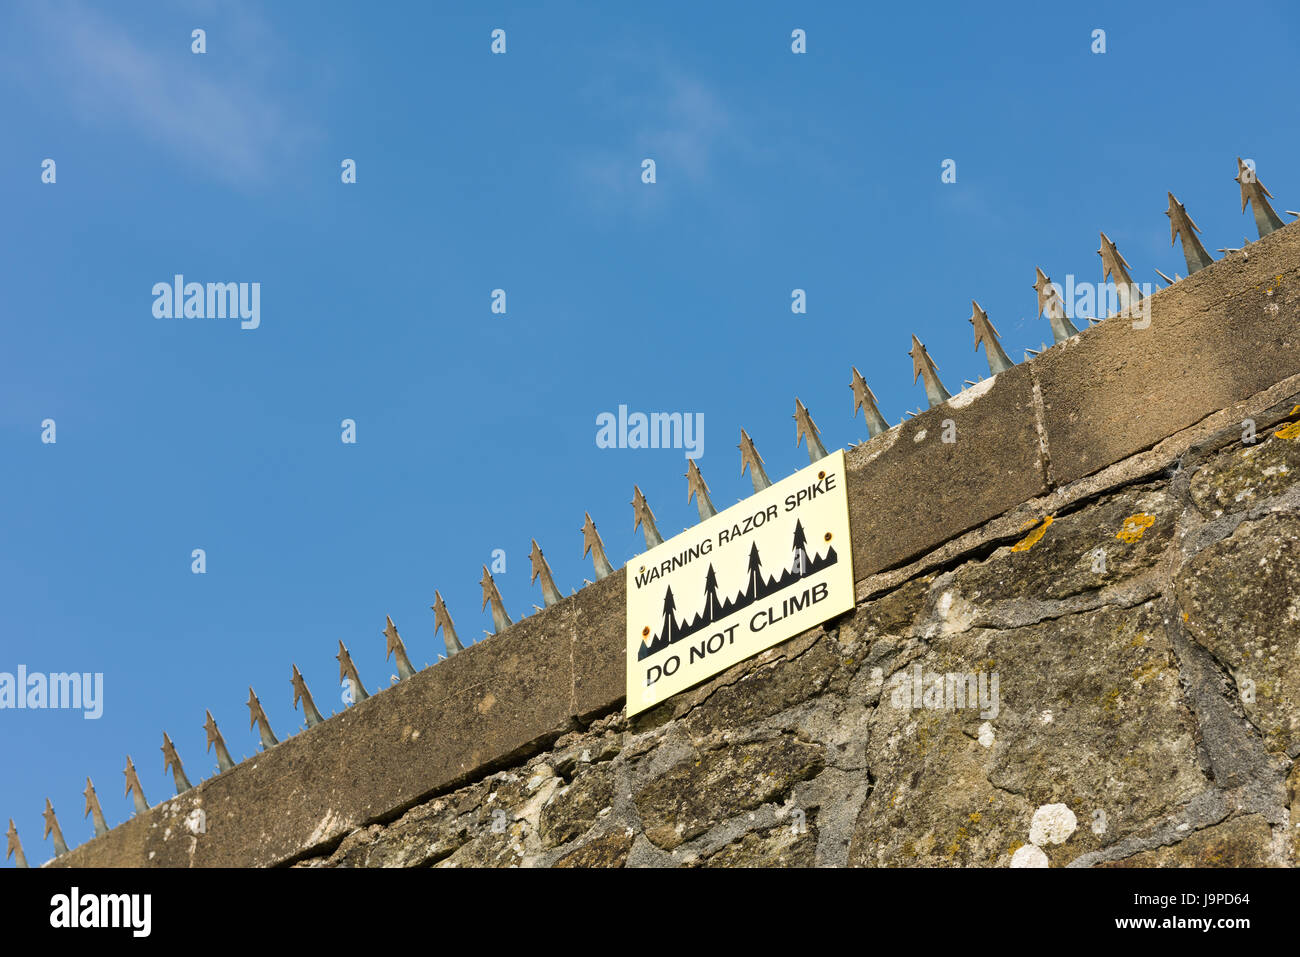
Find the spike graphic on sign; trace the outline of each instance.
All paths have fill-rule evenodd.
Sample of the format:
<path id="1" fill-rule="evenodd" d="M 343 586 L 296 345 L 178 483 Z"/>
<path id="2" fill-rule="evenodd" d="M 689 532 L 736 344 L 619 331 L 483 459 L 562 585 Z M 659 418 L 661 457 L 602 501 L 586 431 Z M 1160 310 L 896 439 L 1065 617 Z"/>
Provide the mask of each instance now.
<path id="1" fill-rule="evenodd" d="M 931 409 L 950 399 L 951 395 L 939 380 L 937 368 L 924 346 L 914 334 L 911 348 L 908 354 L 913 358 L 914 374 L 914 385 L 919 377 L 923 379 L 925 392 Z"/>
<path id="2" fill-rule="evenodd" d="M 808 411 L 796 396 L 796 410 L 793 416 L 796 421 L 796 448 L 805 437 L 811 465 L 828 454 L 820 439 L 820 434 Z"/>
<path id="3" fill-rule="evenodd" d="M 259 735 L 263 748 L 268 749 L 278 744 L 278 739 L 274 734 L 258 698 L 250 685 L 249 692 L 249 699 L 247 703 L 250 713 L 250 730 L 255 724 L 258 728 Z"/>
<path id="4" fill-rule="evenodd" d="M 17 868 L 28 868 L 28 864 L 12 818 L 10 818 L 8 830 L 6 835 L 7 839 L 6 860 L 11 856 L 15 856 L 15 864 Z"/>
<path id="5" fill-rule="evenodd" d="M 435 616 L 435 638 L 440 628 L 443 632 L 445 648 L 449 657 L 465 649 L 458 637 L 451 617 L 439 592 L 435 588 L 435 604 L 431 606 Z"/>
<path id="6" fill-rule="evenodd" d="M 696 503 L 701 522 L 717 514 L 709 496 L 709 490 L 694 460 L 689 458 L 686 476 L 688 480 L 688 504 L 694 499 Z"/>
<path id="7" fill-rule="evenodd" d="M 854 418 L 861 408 L 868 428 L 869 436 L 873 437 L 889 430 L 890 427 L 879 410 L 876 398 L 873 393 L 856 367 L 852 367 L 852 379 L 850 384 L 854 395 Z"/>
<path id="8" fill-rule="evenodd" d="M 325 720 L 319 711 L 300 671 L 294 662 L 292 666 L 292 674 L 291 683 L 294 691 L 293 706 L 296 711 L 301 700 L 307 728 L 311 728 Z"/>
<path id="9" fill-rule="evenodd" d="M 639 487 L 634 484 L 634 498 L 631 504 L 634 509 L 634 534 L 638 527 L 643 531 L 647 549 L 663 544 L 663 540 L 657 528 L 654 515 Z"/>
<path id="10" fill-rule="evenodd" d="M 531 574 L 530 585 L 540 577 L 544 603 L 544 607 L 548 607 L 560 601 L 562 597 L 556 585 L 551 571 L 542 551 L 533 538 L 531 542 L 530 560 Z"/>
<path id="11" fill-rule="evenodd" d="M 60 856 L 67 853 L 69 849 L 57 820 L 54 810 L 50 801 L 47 796 L 45 810 L 43 815 L 45 828 L 43 838 L 48 838 L 53 834 L 53 844 L 56 856 Z"/>
<path id="12" fill-rule="evenodd" d="M 969 320 L 974 328 L 974 341 L 976 352 L 983 343 L 991 377 L 1011 368 L 1013 364 L 1000 344 L 998 333 L 985 312 L 976 301 L 972 300 L 972 314 Z"/>
<path id="13" fill-rule="evenodd" d="M 128 754 L 126 767 L 124 773 L 126 780 L 126 786 L 125 795 L 132 795 L 135 813 L 139 814 L 147 812 L 149 807 L 132 760 Z"/>
<path id="14" fill-rule="evenodd" d="M 205 711 L 206 717 L 204 728 L 207 735 L 207 746 L 204 752 L 210 752 L 215 744 L 217 755 L 218 767 L 220 772 L 229 771 L 235 766 L 227 747 L 214 719 L 209 711 Z"/>
<path id="15" fill-rule="evenodd" d="M 483 565 L 483 575 L 480 581 L 482 592 L 483 609 L 487 607 L 490 601 L 495 633 L 499 633 L 514 624 L 505 609 L 503 601 L 498 589 L 486 565 Z"/>
<path id="16" fill-rule="evenodd" d="M 108 833 L 109 829 L 107 825 L 91 779 L 87 776 L 87 785 L 83 794 L 86 802 L 83 817 L 90 816 L 93 824 L 94 836 L 98 837 Z"/>
<path id="17" fill-rule="evenodd" d="M 349 652 L 343 642 L 339 639 L 339 652 L 336 656 L 340 666 L 339 677 L 340 684 L 349 681 L 354 702 L 367 699 L 369 695 L 362 684 L 358 671 L 350 656 Z"/>
<path id="18" fill-rule="evenodd" d="M 1184 207 L 1171 192 L 1168 192 L 1169 205 L 1166 214 L 1170 218 L 1171 236 L 1171 245 L 1180 238 L 1189 275 L 1211 264 L 1214 260 L 1207 251 L 1196 234 L 1200 231 Z"/>
<path id="19" fill-rule="evenodd" d="M 164 743 L 161 749 L 164 755 L 164 773 L 170 770 L 173 775 L 177 795 L 189 790 L 192 786 L 185 774 L 181 760 L 176 751 L 173 743 L 164 730 Z"/>
<path id="20" fill-rule="evenodd" d="M 584 512 L 585 518 L 584 525 L 582 529 L 584 549 L 583 556 L 584 558 L 591 553 L 597 582 L 612 573 L 613 569 L 607 558 L 603 543 L 589 514 Z"/>
<path id="21" fill-rule="evenodd" d="M 1247 165 L 1238 157 L 1238 173 L 1234 180 L 1240 184 L 1242 214 L 1246 211 L 1247 203 L 1251 205 L 1259 237 L 1261 238 L 1282 227 L 1283 223 L 1268 201 L 1272 195 L 1259 180 L 1255 170 Z"/>
<path id="22" fill-rule="evenodd" d="M 416 673 L 416 669 L 412 666 L 403 642 L 390 616 L 386 616 L 386 627 L 383 633 L 386 638 L 386 661 L 389 656 L 394 656 L 398 671 L 399 679 L 404 680 L 410 678 Z"/>
<path id="23" fill-rule="evenodd" d="M 1102 260 L 1103 270 L 1103 283 L 1109 278 L 1114 282 L 1120 313 L 1126 313 L 1140 298 L 1129 271 L 1129 265 L 1119 252 L 1115 243 L 1108 238 L 1104 232 L 1100 232 L 1101 243 L 1098 253 Z"/>
<path id="24" fill-rule="evenodd" d="M 741 442 L 738 448 L 741 453 L 741 475 L 744 476 L 746 469 L 749 470 L 752 484 L 755 494 L 771 486 L 771 483 L 764 469 L 763 460 L 746 432 L 742 427 L 741 432 Z"/>

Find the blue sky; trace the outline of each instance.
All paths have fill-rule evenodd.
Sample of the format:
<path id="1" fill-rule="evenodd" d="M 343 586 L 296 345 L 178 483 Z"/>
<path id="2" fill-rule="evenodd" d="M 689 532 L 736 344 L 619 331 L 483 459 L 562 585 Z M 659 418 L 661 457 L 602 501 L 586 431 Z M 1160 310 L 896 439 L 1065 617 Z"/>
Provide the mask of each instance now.
<path id="1" fill-rule="evenodd" d="M 476 582 L 495 548 L 507 554 L 497 582 L 516 620 L 542 601 L 526 557 L 535 536 L 566 593 L 593 575 L 578 532 L 589 510 L 616 567 L 644 548 L 628 503 L 639 482 L 667 536 L 693 523 L 682 449 L 598 449 L 595 416 L 628 409 L 704 414 L 702 470 L 720 509 L 749 493 L 735 446 L 746 427 L 776 481 L 807 461 L 791 419 L 796 394 L 808 406 L 830 450 L 867 438 L 862 418 L 851 419 L 850 365 L 861 369 L 891 423 L 925 400 L 906 353 L 913 332 L 926 343 L 951 391 L 988 370 L 972 346 L 970 299 L 981 301 L 1013 359 L 1051 337 L 1046 319 L 1034 319 L 1033 269 L 1099 280 L 1098 229 L 1115 240 L 1140 283 L 1186 269 L 1163 214 L 1169 189 L 1188 207 L 1211 251 L 1256 234 L 1239 205 L 1235 156 L 1252 157 L 1279 210 L 1300 208 L 1300 129 L 1293 62 L 1300 18 L 1293 5 L 1263 2 L 1240 14 L 1221 4 L 968 5 L 604 4 L 106 4 L 7 3 L 0 12 L 2 259 L 5 291 L 0 348 L 0 670 L 104 672 L 104 713 L 0 710 L 0 828 L 13 816 L 33 864 L 52 856 L 39 816 L 50 796 L 71 846 L 90 837 L 80 792 L 91 775 L 110 825 L 130 816 L 121 770 L 132 754 L 151 804 L 173 794 L 159 749 L 166 729 L 195 782 L 216 770 L 204 747 L 204 709 L 212 709 L 237 760 L 258 750 L 244 703 L 251 683 L 282 740 L 301 725 L 288 680 L 296 661 L 325 714 L 342 709 L 334 655 L 342 638 L 371 693 L 390 681 L 381 632 L 390 613 L 418 667 L 443 651 L 429 607 L 438 588 L 466 641 L 492 627 Z M 233 320 L 155 319 L 151 288 L 178 273 L 198 282 L 260 282 L 261 327 L 245 331 Z M 792 289 L 807 290 L 807 315 L 791 314 Z M 357 161 L 357 183 L 340 183 L 342 159 Z M 490 53 L 492 29 L 506 30 L 507 53 Z M 808 53 L 791 53 L 792 29 L 806 30 Z M 192 549 L 206 550 L 206 574 L 191 574 Z M 191 53 L 192 29 L 206 30 L 207 53 Z M 342 419 L 356 420 L 357 443 L 340 441 Z M 657 183 L 641 183 L 642 159 L 655 159 Z M 43 159 L 57 161 L 57 182 L 41 183 Z M 40 442 L 44 419 L 56 420 L 57 443 Z M 506 315 L 490 312 L 495 288 L 507 294 Z M 943 160 L 956 160 L 957 182 L 941 183 Z M 1090 52 L 1095 28 L 1106 30 L 1106 53 Z"/>

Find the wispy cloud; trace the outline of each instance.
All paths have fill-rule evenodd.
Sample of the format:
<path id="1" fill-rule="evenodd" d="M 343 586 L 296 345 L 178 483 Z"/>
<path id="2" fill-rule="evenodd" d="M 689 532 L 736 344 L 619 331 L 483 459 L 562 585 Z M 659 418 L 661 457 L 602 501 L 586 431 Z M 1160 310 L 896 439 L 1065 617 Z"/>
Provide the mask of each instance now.
<path id="1" fill-rule="evenodd" d="M 24 65 L 12 64 L 36 82 L 41 96 L 65 99 L 81 123 L 129 130 L 176 155 L 206 175 L 229 182 L 255 182 L 266 175 L 274 158 L 311 133 L 266 86 L 251 78 L 263 71 L 245 69 L 257 58 L 268 31 L 262 23 L 242 12 L 233 18 L 241 35 L 253 43 L 242 46 L 237 57 L 191 54 L 188 35 L 176 36 L 168 49 L 151 46 L 118 23 L 80 3 L 43 3 L 28 9 L 32 29 Z"/>

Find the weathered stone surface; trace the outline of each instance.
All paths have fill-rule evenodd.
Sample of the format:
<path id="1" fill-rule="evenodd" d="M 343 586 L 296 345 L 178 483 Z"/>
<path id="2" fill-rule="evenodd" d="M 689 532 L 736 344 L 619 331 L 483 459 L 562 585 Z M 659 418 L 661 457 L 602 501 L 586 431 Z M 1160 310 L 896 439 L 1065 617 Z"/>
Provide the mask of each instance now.
<path id="1" fill-rule="evenodd" d="M 785 793 L 797 782 L 813 777 L 823 766 L 824 760 L 821 748 L 784 737 L 766 741 L 732 746 L 701 754 L 677 764 L 641 790 L 635 799 L 647 836 L 656 846 L 669 850 L 699 835 L 726 818 L 773 800 Z"/>
<path id="2" fill-rule="evenodd" d="M 1079 822 L 1067 841 L 1040 848 L 1057 865 L 1149 826 L 1208 786 L 1197 760 L 1193 721 L 1183 702 L 1176 663 L 1158 614 L 1150 604 L 1134 609 L 1108 608 L 1007 630 L 975 629 L 955 634 L 899 674 L 913 680 L 919 665 L 924 686 L 935 675 L 982 672 L 999 677 L 997 710 L 914 708 L 899 686 L 889 682 L 871 719 L 868 761 L 875 786 L 860 815 L 850 859 L 859 864 L 1004 865 L 1029 838 L 1035 810 L 1063 803 Z"/>
<path id="3" fill-rule="evenodd" d="M 1208 650 L 1232 674 L 1241 708 L 1263 735 L 1268 749 L 1294 757 L 1300 753 L 1300 604 L 1300 512 L 1272 513 L 1259 520 L 1243 522 L 1230 537 L 1204 550 L 1186 564 L 1178 580 L 1178 603 L 1189 635 Z"/>
<path id="4" fill-rule="evenodd" d="M 562 857 L 554 863 L 556 867 L 614 868 L 623 867 L 634 840 L 633 835 L 624 830 L 618 830 L 595 839 Z"/>
<path id="5" fill-rule="evenodd" d="M 802 827 L 785 824 L 761 833 L 751 832 L 702 861 L 702 866 L 709 868 L 761 867 L 782 867 L 805 868 L 815 866 L 817 836 L 814 824 L 809 823 Z"/>
<path id="6" fill-rule="evenodd" d="M 849 451 L 846 456 L 854 574 L 857 579 L 913 558 L 1021 503 L 1046 491 L 1029 369 L 1022 364 L 980 384 Z M 955 442 L 945 443 L 942 434 L 955 428 Z"/>
<path id="7" fill-rule="evenodd" d="M 1256 444 L 1226 450 L 1193 474 L 1189 488 L 1190 495 L 1200 510 L 1208 517 L 1213 518 L 1246 510 L 1266 499 L 1281 493 L 1300 478 L 1300 436 L 1289 439 L 1275 437 L 1275 432 L 1282 431 L 1287 434 L 1300 430 L 1300 425 L 1287 432 L 1283 426 L 1258 433 Z"/>
<path id="8" fill-rule="evenodd" d="M 612 803 L 614 791 L 614 774 L 611 766 L 604 764 L 589 768 L 577 775 L 571 784 L 558 790 L 541 812 L 540 831 L 543 843 L 548 847 L 560 845 L 584 833 Z"/>
<path id="9" fill-rule="evenodd" d="M 1099 865 L 1106 868 L 1123 867 L 1170 868 L 1190 867 L 1203 868 L 1275 867 L 1285 863 L 1278 854 L 1270 827 L 1261 815 L 1245 815 L 1193 833 L 1175 844 L 1139 853 L 1124 859 Z"/>
<path id="10" fill-rule="evenodd" d="M 1124 581 L 1153 568 L 1169 545 L 1181 506 L 1169 495 L 1165 484 L 1147 484 L 1123 490 L 1075 512 L 1054 518 L 1036 540 L 1030 538 L 1039 528 L 1026 529 L 1026 536 L 1013 546 L 1001 548 L 985 562 L 968 564 L 952 577 L 950 586 L 958 604 L 1013 600 L 1058 600 Z"/>
<path id="11" fill-rule="evenodd" d="M 1249 262 L 1234 255 L 1152 296 L 1150 327 L 1134 329 L 1132 319 L 1114 317 L 1047 351 L 1032 364 L 1041 389 L 1053 480 L 1060 484 L 1087 475 L 1150 446 L 1181 429 L 1300 370 L 1300 228 L 1293 224 L 1251 245 Z"/>

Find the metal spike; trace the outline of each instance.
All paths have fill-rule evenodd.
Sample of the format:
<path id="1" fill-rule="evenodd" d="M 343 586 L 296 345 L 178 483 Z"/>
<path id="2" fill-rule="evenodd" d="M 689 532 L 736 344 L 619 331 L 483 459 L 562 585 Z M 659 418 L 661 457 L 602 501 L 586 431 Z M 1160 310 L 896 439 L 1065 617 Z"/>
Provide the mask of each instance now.
<path id="1" fill-rule="evenodd" d="M 435 616 L 435 638 L 440 627 L 444 635 L 444 641 L 447 658 L 465 649 L 458 637 L 451 617 L 439 592 L 435 588 L 435 604 L 431 606 Z"/>
<path id="2" fill-rule="evenodd" d="M 48 838 L 53 834 L 53 843 L 56 857 L 68 853 L 69 849 L 56 818 L 54 810 L 50 801 L 47 796 L 44 814 L 44 823 L 45 827 L 43 838 Z"/>
<path id="3" fill-rule="evenodd" d="M 688 504 L 694 499 L 696 503 L 701 522 L 717 514 L 709 496 L 708 488 L 694 460 L 689 458 L 686 476 L 688 480 Z"/>
<path id="4" fill-rule="evenodd" d="M 1295 217 L 1300 217 L 1300 212 L 1288 210 L 1284 211 L 1289 215 Z"/>
<path id="5" fill-rule="evenodd" d="M 1280 218 L 1273 209 L 1267 198 L 1273 196 L 1259 180 L 1256 172 L 1244 164 L 1242 158 L 1237 157 L 1238 173 L 1234 180 L 1240 184 L 1242 208 L 1244 214 L 1248 202 L 1252 207 L 1258 233 L 1260 239 L 1284 225 Z M 1250 175 L 1243 176 L 1248 170 Z"/>
<path id="6" fill-rule="evenodd" d="M 1184 207 L 1171 192 L 1168 192 L 1169 207 L 1165 214 L 1170 218 L 1171 234 L 1171 245 L 1180 238 L 1189 275 L 1211 264 L 1214 260 L 1207 251 L 1196 234 L 1200 231 Z"/>
<path id="7" fill-rule="evenodd" d="M 552 573 L 536 540 L 532 538 L 530 556 L 531 575 L 530 585 L 540 577 L 544 603 L 544 607 L 548 607 L 560 601 L 562 597 L 554 581 Z"/>
<path id="8" fill-rule="evenodd" d="M 1141 297 L 1130 275 L 1129 265 L 1117 248 L 1115 243 L 1109 239 L 1104 232 L 1100 232 L 1101 243 L 1098 253 L 1102 260 L 1103 270 L 1103 282 L 1110 278 L 1115 284 L 1120 314 L 1127 312 Z"/>
<path id="9" fill-rule="evenodd" d="M 642 529 L 644 536 L 647 550 L 663 543 L 663 539 L 658 531 L 654 516 L 644 496 L 638 486 L 634 485 L 634 498 L 631 504 L 634 509 L 634 534 L 638 527 Z"/>
<path id="10" fill-rule="evenodd" d="M 513 624 L 505 609 L 504 604 L 498 589 L 486 565 L 483 565 L 483 576 L 481 580 L 483 608 L 487 607 L 490 601 L 495 633 L 500 633 Z"/>
<path id="11" fill-rule="evenodd" d="M 86 803 L 83 817 L 90 816 L 92 820 L 95 838 L 107 834 L 109 829 L 107 825 L 91 779 L 87 776 L 87 783 L 84 795 Z"/>
<path id="12" fill-rule="evenodd" d="M 209 711 L 205 711 L 206 717 L 204 728 L 207 735 L 207 745 L 204 753 L 210 752 L 215 744 L 219 771 L 223 772 L 231 770 L 235 765 L 216 723 Z"/>
<path id="13" fill-rule="evenodd" d="M 403 642 L 390 616 L 386 616 L 386 627 L 383 633 L 387 639 L 386 648 L 386 661 L 389 656 L 394 656 L 400 680 L 405 680 L 413 676 L 416 672 L 409 659 Z"/>
<path id="14" fill-rule="evenodd" d="M 250 729 L 256 724 L 259 731 L 259 735 L 263 749 L 268 749 L 278 744 L 278 739 L 274 734 L 259 700 L 250 685 L 249 690 L 250 694 L 247 704 L 250 711 Z"/>
<path id="15" fill-rule="evenodd" d="M 796 396 L 796 410 L 793 417 L 796 421 L 796 448 L 805 437 L 811 464 L 826 456 L 827 452 L 820 439 L 820 434 L 808 411 Z"/>
<path id="16" fill-rule="evenodd" d="M 150 810 L 131 757 L 128 755 L 126 767 L 124 771 L 126 779 L 126 786 L 125 795 L 132 795 L 136 815 Z"/>
<path id="17" fill-rule="evenodd" d="M 585 518 L 584 525 L 582 529 L 584 548 L 583 556 L 584 558 L 590 553 L 592 557 L 596 580 L 599 581 L 613 572 L 613 568 L 607 558 L 603 543 L 589 514 L 584 512 Z"/>
<path id="18" fill-rule="evenodd" d="M 15 856 L 15 864 L 17 868 L 28 868 L 28 864 L 12 818 L 10 818 L 8 830 L 6 835 L 7 839 L 6 860 L 11 856 Z"/>
<path id="19" fill-rule="evenodd" d="M 974 328 L 974 345 L 977 352 L 982 342 L 984 346 L 991 376 L 996 376 L 1014 365 L 1000 344 L 998 333 L 985 312 L 976 301 L 972 299 L 972 314 L 969 320 Z"/>
<path id="20" fill-rule="evenodd" d="M 293 706 L 296 711 L 301 700 L 307 728 L 311 728 L 325 720 L 319 711 L 300 671 L 294 662 L 292 666 L 292 674 L 291 683 L 294 690 Z"/>
<path id="21" fill-rule="evenodd" d="M 742 427 L 741 432 L 742 439 L 738 448 L 741 452 L 742 472 L 742 478 L 747 468 L 749 469 L 752 485 L 755 493 L 770 487 L 771 483 L 763 467 L 763 460 L 746 432 Z"/>
<path id="22" fill-rule="evenodd" d="M 854 394 L 854 418 L 861 408 L 868 428 L 869 436 L 873 437 L 889 430 L 890 426 L 879 411 L 876 398 L 873 393 L 856 367 L 852 367 L 852 379 L 850 384 Z"/>
<path id="23" fill-rule="evenodd" d="M 1037 290 L 1038 311 L 1037 315 L 1041 316 L 1046 310 L 1054 335 L 1054 341 L 1057 343 L 1065 341 L 1078 333 L 1078 329 L 1074 326 L 1066 315 L 1065 308 L 1056 289 L 1040 268 L 1036 267 L 1036 280 L 1033 287 Z"/>
<path id="24" fill-rule="evenodd" d="M 1177 280 L 1175 279 L 1170 279 L 1168 276 L 1158 269 L 1153 270 L 1165 281 L 1167 285 L 1173 285 Z"/>
<path id="25" fill-rule="evenodd" d="M 183 765 L 176 751 L 173 743 L 164 730 L 164 743 L 161 749 L 164 755 L 164 772 L 172 770 L 177 796 L 193 787 L 184 773 Z"/>
<path id="26" fill-rule="evenodd" d="M 351 688 L 354 702 L 367 699 L 369 695 L 362 683 L 357 670 L 344 643 L 339 639 L 339 652 L 336 657 L 340 664 L 339 679 L 340 685 L 346 680 L 351 682 Z"/>
<path id="27" fill-rule="evenodd" d="M 925 390 L 931 409 L 950 399 L 951 395 L 939 380 L 937 367 L 918 338 L 913 334 L 911 348 L 908 354 L 913 358 L 914 372 L 914 385 L 918 377 L 923 378 Z"/>

